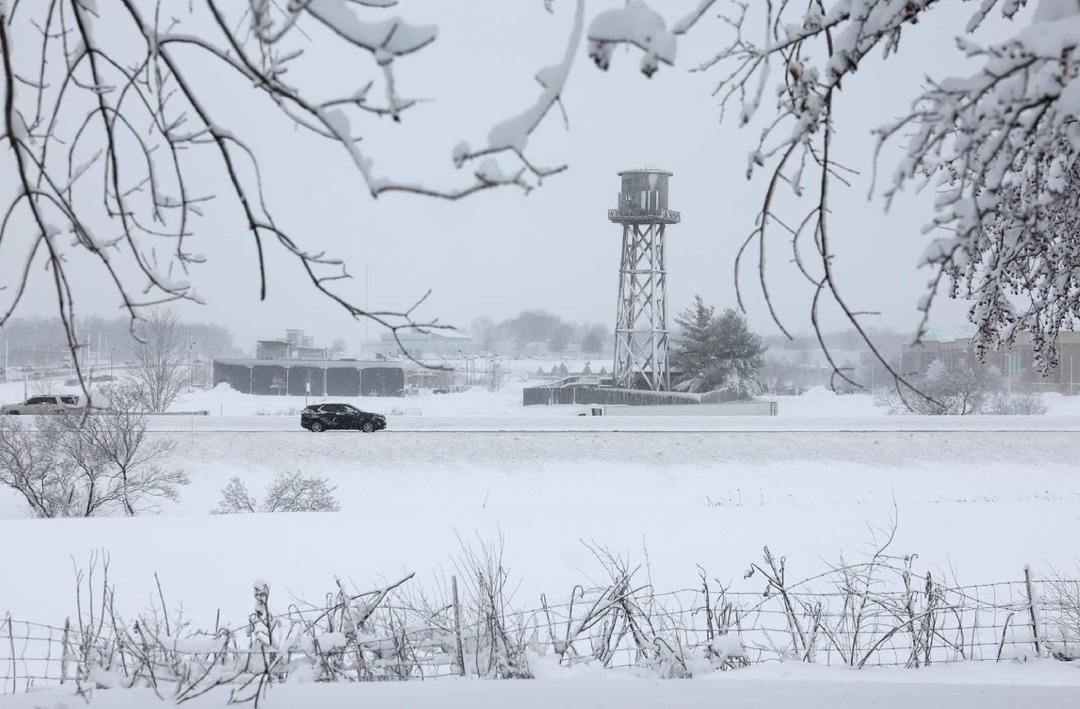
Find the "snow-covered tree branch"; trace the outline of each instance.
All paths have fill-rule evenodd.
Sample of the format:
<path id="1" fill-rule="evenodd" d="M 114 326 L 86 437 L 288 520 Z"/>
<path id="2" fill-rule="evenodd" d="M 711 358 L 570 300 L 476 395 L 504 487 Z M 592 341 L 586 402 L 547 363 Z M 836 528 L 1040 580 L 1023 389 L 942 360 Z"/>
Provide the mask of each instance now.
<path id="1" fill-rule="evenodd" d="M 887 203 L 908 183 L 931 184 L 937 190 L 936 217 L 927 230 L 937 232 L 921 263 L 933 272 L 918 308 L 923 313 L 917 336 L 921 338 L 935 296 L 941 292 L 971 301 L 970 318 L 977 329 L 976 344 L 981 350 L 1007 344 L 1018 331 L 1031 332 L 1040 366 L 1046 371 L 1057 365 L 1056 333 L 1071 328 L 1080 312 L 1080 291 L 1075 273 L 1080 265 L 1074 229 L 1079 182 L 1076 161 L 1078 144 L 1080 3 L 1076 0 L 1038 0 L 1033 12 L 1022 13 L 1026 0 L 974 0 L 967 23 L 954 29 L 960 51 L 983 64 L 973 76 L 929 78 L 928 88 L 913 98 L 911 113 L 878 131 L 881 146 L 906 143 L 906 154 L 880 189 Z M 839 163 L 832 148 L 836 96 L 849 76 L 879 57 L 889 61 L 902 50 L 903 32 L 920 21 L 936 21 L 940 0 L 832 0 L 749 2 L 732 0 L 719 11 L 719 47 L 695 69 L 716 77 L 713 90 L 722 112 L 737 108 L 738 122 L 762 127 L 748 158 L 747 175 L 766 169 L 769 177 L 755 221 L 736 262 L 736 285 L 743 261 L 756 256 L 759 285 L 780 329 L 789 332 L 771 303 L 766 255 L 776 233 L 789 243 L 785 250 L 816 293 L 810 305 L 812 323 L 817 330 L 821 305 L 830 298 L 870 343 L 861 313 L 844 297 L 833 271 L 829 224 L 830 188 L 848 182 L 852 172 Z M 650 76 L 660 63 L 673 63 L 678 31 L 708 25 L 698 21 L 715 4 L 704 2 L 696 13 L 668 30 L 659 14 L 640 0 L 599 16 L 590 31 L 591 53 L 599 66 L 607 68 L 614 43 L 630 44 L 643 50 L 642 70 Z M 1018 25 L 1010 40 L 985 46 L 977 42 L 979 31 L 993 12 Z M 780 217 L 778 192 L 785 188 L 809 205 L 797 219 Z M 838 376 L 851 382 L 850 375 L 833 363 Z"/>
<path id="2" fill-rule="evenodd" d="M 73 318 L 81 282 L 104 277 L 134 324 L 151 306 L 179 301 L 202 302 L 197 286 L 197 267 L 208 258 L 191 247 L 200 220 L 215 195 L 240 217 L 255 247 L 260 296 L 267 296 L 267 251 L 278 248 L 298 263 L 310 285 L 353 318 L 368 318 L 393 331 L 446 327 L 435 320 L 416 320 L 416 306 L 387 312 L 360 307 L 339 285 L 349 274 L 340 258 L 304 247 L 304 236 L 287 232 L 274 217 L 274 206 L 266 196 L 257 153 L 245 131 L 218 113 L 206 75 L 235 80 L 250 93 L 244 99 L 253 121 L 270 120 L 276 110 L 299 129 L 342 149 L 373 198 L 388 192 L 410 192 L 449 200 L 509 184 L 526 190 L 563 167 L 545 167 L 527 152 L 528 138 L 559 101 L 583 32 L 584 0 L 578 0 L 573 29 L 560 63 L 539 72 L 540 97 L 518 115 L 497 123 L 482 148 L 457 147 L 447 159 L 462 168 L 476 162 L 459 185 L 439 186 L 396 174 L 392 160 L 377 166 L 362 141 L 372 121 L 387 118 L 399 123 L 418 104 L 397 81 L 397 65 L 422 61 L 423 50 L 438 38 L 437 27 L 405 21 L 393 13 L 394 0 L 313 0 L 169 3 L 151 0 L 52 0 L 36 3 L 0 2 L 0 53 L 2 57 L 3 143 L 10 147 L 2 167 L 13 177 L 0 224 L 0 260 L 24 264 L 0 311 L 0 326 L 14 313 L 43 259 L 72 352 L 80 346 Z M 78 254 L 89 254 L 104 270 L 74 269 L 69 262 Z M 217 196 L 204 177 L 208 172 L 224 176 L 228 191 Z M 311 82 L 312 71 L 331 78 L 329 82 Z M 339 59 L 350 62 L 350 72 L 337 71 Z"/>

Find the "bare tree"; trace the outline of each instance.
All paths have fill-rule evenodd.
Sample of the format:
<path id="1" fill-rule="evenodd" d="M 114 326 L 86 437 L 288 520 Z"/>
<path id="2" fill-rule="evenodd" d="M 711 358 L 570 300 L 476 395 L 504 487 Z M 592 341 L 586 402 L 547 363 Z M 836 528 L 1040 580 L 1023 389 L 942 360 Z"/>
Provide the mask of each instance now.
<path id="1" fill-rule="evenodd" d="M 76 513 L 79 480 L 58 462 L 59 451 L 52 438 L 35 436 L 28 424 L 10 417 L 0 418 L 0 483 L 22 497 L 34 516 L 43 518 L 70 516 Z"/>
<path id="2" fill-rule="evenodd" d="M 143 322 L 137 332 L 138 341 L 133 352 L 133 366 L 129 372 L 132 379 L 131 390 L 138 404 L 147 412 L 160 413 L 165 412 L 183 390 L 187 380 L 186 373 L 187 342 L 175 311 L 154 308 Z"/>
<path id="3" fill-rule="evenodd" d="M 162 469 L 156 462 L 173 450 L 173 441 L 147 438 L 146 419 L 138 400 L 129 389 L 114 387 L 109 390 L 109 407 L 80 421 L 78 434 L 87 437 L 118 482 L 121 493 L 120 500 L 125 512 L 130 515 L 153 508 L 153 502 L 159 499 L 177 499 L 177 489 L 189 481 L 182 471 Z M 65 421 L 74 424 L 74 417 L 64 417 Z"/>
<path id="4" fill-rule="evenodd" d="M 169 3 L 141 0 L 94 3 L 82 0 L 0 4 L 0 78 L 3 82 L 2 138 L 11 148 L 9 170 L 17 187 L 7 201 L 0 230 L 0 258 L 24 264 L 8 305 L 0 314 L 1 326 L 20 302 L 36 263 L 44 258 L 70 350 L 78 349 L 74 294 L 84 279 L 100 287 L 102 276 L 69 267 L 73 254 L 90 255 L 134 324 L 149 306 L 181 300 L 201 302 L 192 277 L 206 257 L 192 248 L 198 220 L 213 196 L 198 176 L 211 171 L 227 175 L 229 211 L 236 209 L 255 246 L 260 298 L 267 295 L 266 251 L 274 244 L 298 262 L 310 285 L 355 319 L 368 318 L 390 329 L 445 327 L 436 321 L 419 322 L 412 317 L 416 307 L 377 312 L 361 307 L 337 287 L 349 275 L 342 260 L 309 249 L 277 223 L 264 192 L 258 156 L 247 141 L 247 118 L 233 126 L 209 98 L 217 83 L 230 80 L 247 93 L 246 114 L 271 108 L 304 133 L 339 145 L 372 196 L 401 192 L 452 200 L 507 184 L 528 190 L 566 166 L 545 166 L 527 156 L 528 139 L 560 99 L 583 33 L 585 0 L 578 0 L 569 40 L 558 62 L 538 71 L 539 95 L 519 113 L 493 125 L 482 144 L 459 143 L 452 151 L 453 165 L 473 167 L 461 184 L 444 188 L 388 176 L 374 164 L 363 140 L 369 123 L 387 117 L 397 123 L 420 102 L 403 94 L 395 70 L 437 39 L 435 26 L 415 25 L 387 13 L 396 2 L 384 0 L 332 0 Z M 340 70 L 342 64 L 369 69 L 370 79 Z M 323 91 L 327 77 L 346 77 L 343 85 Z"/>
<path id="5" fill-rule="evenodd" d="M 89 416 L 65 415 L 39 417 L 32 425 L 14 420 L 0 421 L 0 484 L 13 490 L 23 498 L 36 517 L 93 516 L 117 510 L 129 515 L 155 509 L 158 500 L 178 500 L 178 488 L 189 482 L 184 472 L 161 468 L 156 461 L 172 448 L 167 442 L 145 441 L 145 422 L 142 416 L 128 411 Z"/>

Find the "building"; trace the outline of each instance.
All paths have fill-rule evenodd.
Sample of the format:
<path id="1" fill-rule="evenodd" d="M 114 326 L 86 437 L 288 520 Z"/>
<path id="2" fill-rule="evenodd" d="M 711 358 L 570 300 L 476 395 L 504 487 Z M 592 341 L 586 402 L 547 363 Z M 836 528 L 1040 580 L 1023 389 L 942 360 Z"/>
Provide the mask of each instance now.
<path id="1" fill-rule="evenodd" d="M 377 361 L 340 360 L 266 359 L 215 359 L 213 363 L 213 384 L 226 383 L 237 391 L 256 395 L 327 396 L 353 397 L 360 396 L 402 396 L 405 388 L 405 372 L 412 367 L 404 363 Z"/>
<path id="2" fill-rule="evenodd" d="M 1006 349 L 985 352 L 984 362 L 979 362 L 975 352 L 975 348 L 969 337 L 950 339 L 926 339 L 917 345 L 908 345 L 903 348 L 901 360 L 901 372 L 905 377 L 924 374 L 933 362 L 942 361 L 947 369 L 966 365 L 973 368 L 982 367 L 994 367 L 1012 384 L 1031 391 L 1056 392 L 1066 394 L 1080 393 L 1080 332 L 1061 332 L 1058 336 L 1059 366 L 1048 376 L 1042 376 L 1036 367 L 1032 337 L 1026 333 L 1018 334 L 1013 345 Z"/>
<path id="3" fill-rule="evenodd" d="M 286 331 L 285 339 L 276 339 L 258 340 L 256 344 L 256 359 L 269 360 L 286 360 L 293 359 L 316 360 L 325 360 L 330 358 L 330 351 L 326 348 L 316 347 L 314 343 L 314 337 L 305 334 L 303 330 L 291 329 Z"/>
<path id="4" fill-rule="evenodd" d="M 478 353 L 478 345 L 470 335 L 454 330 L 430 330 L 425 332 L 417 330 L 402 330 L 397 333 L 397 340 L 393 332 L 386 332 L 381 335 L 379 341 L 370 346 L 374 354 L 390 357 L 400 356 L 402 347 L 416 358 L 425 356 L 450 358 Z"/>

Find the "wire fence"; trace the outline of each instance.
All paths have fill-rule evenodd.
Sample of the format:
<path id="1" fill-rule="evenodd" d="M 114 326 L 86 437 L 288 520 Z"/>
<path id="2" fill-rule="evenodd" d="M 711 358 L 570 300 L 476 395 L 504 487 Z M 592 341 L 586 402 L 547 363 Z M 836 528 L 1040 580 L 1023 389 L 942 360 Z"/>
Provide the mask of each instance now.
<path id="1" fill-rule="evenodd" d="M 530 656 L 553 655 L 564 666 L 590 662 L 611 669 L 625 668 L 672 678 L 777 661 L 798 661 L 854 667 L 883 666 L 912 668 L 963 661 L 1001 661 L 1042 657 L 1072 658 L 1080 654 L 1080 580 L 1035 578 L 951 588 L 901 570 L 883 577 L 880 567 L 857 566 L 830 571 L 827 592 L 804 591 L 807 582 L 785 585 L 781 573 L 767 576 L 764 592 L 736 592 L 712 586 L 703 578 L 701 588 L 656 594 L 649 586 L 634 587 L 632 573 L 614 575 L 610 585 L 593 589 L 575 588 L 568 600 L 528 610 L 509 610 L 494 577 L 478 574 L 460 600 L 456 580 L 443 602 L 431 603 L 403 590 L 404 583 L 363 593 L 331 592 L 323 605 L 271 612 L 268 587 L 255 586 L 256 608 L 241 625 L 198 629 L 160 610 L 127 622 L 118 617 L 107 585 L 98 608 L 55 626 L 5 616 L 0 623 L 0 694 L 14 694 L 52 685 L 169 687 L 179 701 L 225 685 L 234 695 L 259 692 L 268 684 L 289 679 L 315 681 L 401 681 L 465 675 L 485 677 L 528 677 Z"/>

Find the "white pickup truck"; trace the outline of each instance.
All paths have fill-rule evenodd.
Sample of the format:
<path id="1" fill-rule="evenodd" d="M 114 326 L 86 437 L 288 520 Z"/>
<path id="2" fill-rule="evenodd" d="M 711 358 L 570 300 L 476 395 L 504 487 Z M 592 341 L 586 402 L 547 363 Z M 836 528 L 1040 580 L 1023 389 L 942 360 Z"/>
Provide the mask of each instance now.
<path id="1" fill-rule="evenodd" d="M 84 408 L 78 395 L 44 395 L 31 397 L 24 402 L 0 406 L 0 415 L 41 415 L 60 414 L 80 410 Z"/>

